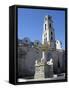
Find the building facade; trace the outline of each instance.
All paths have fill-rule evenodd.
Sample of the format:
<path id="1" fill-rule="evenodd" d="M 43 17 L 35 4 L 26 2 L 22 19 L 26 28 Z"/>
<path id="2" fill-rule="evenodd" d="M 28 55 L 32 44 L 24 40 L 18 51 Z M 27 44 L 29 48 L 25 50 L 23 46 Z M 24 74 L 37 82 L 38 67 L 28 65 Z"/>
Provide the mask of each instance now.
<path id="1" fill-rule="evenodd" d="M 55 32 L 53 26 L 53 22 L 52 17 L 48 15 L 49 16 L 45 16 L 44 21 L 43 27 L 42 40 L 42 44 L 46 44 L 47 43 L 51 48 L 55 48 L 56 47 L 55 44 Z"/>
<path id="2" fill-rule="evenodd" d="M 27 37 L 22 40 L 19 40 L 18 45 L 19 43 L 18 48 L 18 76 L 22 78 L 28 77 L 28 78 L 32 76 L 35 78 L 39 78 L 39 77 L 43 78 L 46 77 L 44 73 L 45 70 L 46 76 L 48 71 L 50 69 L 52 74 L 52 71 L 54 74 L 63 73 L 65 72 L 65 52 L 66 51 L 62 50 L 62 46 L 61 42 L 55 39 L 55 31 L 53 27 L 53 22 L 52 17 L 48 15 L 49 16 L 45 16 L 43 26 L 42 41 L 42 43 L 39 42 L 41 41 L 36 40 L 33 42 L 28 38 Z M 42 50 L 35 47 L 33 46 L 38 46 L 40 48 L 42 44 L 46 44 L 44 45 L 48 44 L 50 47 L 51 48 L 55 50 L 53 52 L 52 50 L 47 52 L 48 53 L 42 52 Z M 47 70 L 44 68 L 45 62 L 50 60 L 52 58 L 53 60 L 53 70 L 51 68 L 47 67 L 45 68 L 50 68 Z M 63 52 L 60 52 L 61 51 Z M 36 62 L 38 63 L 35 63 Z"/>

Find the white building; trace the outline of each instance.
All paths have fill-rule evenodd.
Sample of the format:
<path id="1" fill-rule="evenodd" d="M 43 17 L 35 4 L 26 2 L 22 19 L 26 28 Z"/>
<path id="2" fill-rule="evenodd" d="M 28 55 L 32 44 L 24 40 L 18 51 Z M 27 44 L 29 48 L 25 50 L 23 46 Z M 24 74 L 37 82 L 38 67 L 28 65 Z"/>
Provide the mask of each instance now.
<path id="1" fill-rule="evenodd" d="M 62 49 L 62 45 L 61 41 L 57 40 L 56 41 L 56 49 Z"/>
<path id="2" fill-rule="evenodd" d="M 52 48 L 55 48 L 55 32 L 53 26 L 53 22 L 52 17 L 48 15 L 49 16 L 45 16 L 44 20 L 43 29 L 42 40 L 42 44 L 46 44 L 44 43 L 50 44 L 48 45 Z"/>

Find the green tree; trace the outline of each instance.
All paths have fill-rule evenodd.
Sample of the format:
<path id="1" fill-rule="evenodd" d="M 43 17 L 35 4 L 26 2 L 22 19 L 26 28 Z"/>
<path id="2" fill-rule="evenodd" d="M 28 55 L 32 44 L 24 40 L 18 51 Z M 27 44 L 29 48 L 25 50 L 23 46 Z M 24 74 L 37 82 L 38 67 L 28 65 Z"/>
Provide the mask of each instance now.
<path id="1" fill-rule="evenodd" d="M 42 44 L 41 50 L 47 52 L 49 49 L 51 47 L 47 44 Z"/>

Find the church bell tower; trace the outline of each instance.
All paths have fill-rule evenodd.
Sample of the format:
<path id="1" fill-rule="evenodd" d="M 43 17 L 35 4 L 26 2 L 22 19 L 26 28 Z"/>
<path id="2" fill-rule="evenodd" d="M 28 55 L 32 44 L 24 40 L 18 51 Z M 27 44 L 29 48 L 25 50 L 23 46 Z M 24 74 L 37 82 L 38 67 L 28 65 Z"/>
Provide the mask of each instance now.
<path id="1" fill-rule="evenodd" d="M 43 29 L 42 40 L 42 44 L 46 44 L 47 43 L 50 47 L 51 48 L 55 48 L 55 32 L 53 26 L 53 22 L 52 17 L 48 15 L 49 16 L 45 16 L 44 20 Z"/>

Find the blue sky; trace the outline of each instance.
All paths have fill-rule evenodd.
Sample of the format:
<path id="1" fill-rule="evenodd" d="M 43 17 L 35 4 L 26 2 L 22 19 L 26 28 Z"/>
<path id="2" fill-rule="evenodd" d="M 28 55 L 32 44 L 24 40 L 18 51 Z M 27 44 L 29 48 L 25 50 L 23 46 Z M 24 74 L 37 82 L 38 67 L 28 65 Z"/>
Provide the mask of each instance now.
<path id="1" fill-rule="evenodd" d="M 41 36 L 42 36 L 43 29 L 44 17 L 47 15 L 51 15 L 53 19 L 54 23 L 53 22 L 53 26 L 55 30 L 55 36 L 56 40 L 60 40 L 62 43 L 63 48 L 65 48 L 65 12 L 63 11 L 50 10 L 36 9 L 32 9 L 22 8 L 18 8 L 18 37 L 19 39 L 23 39 L 25 37 L 29 37 L 31 41 L 37 40 L 41 41 L 42 40 Z"/>

